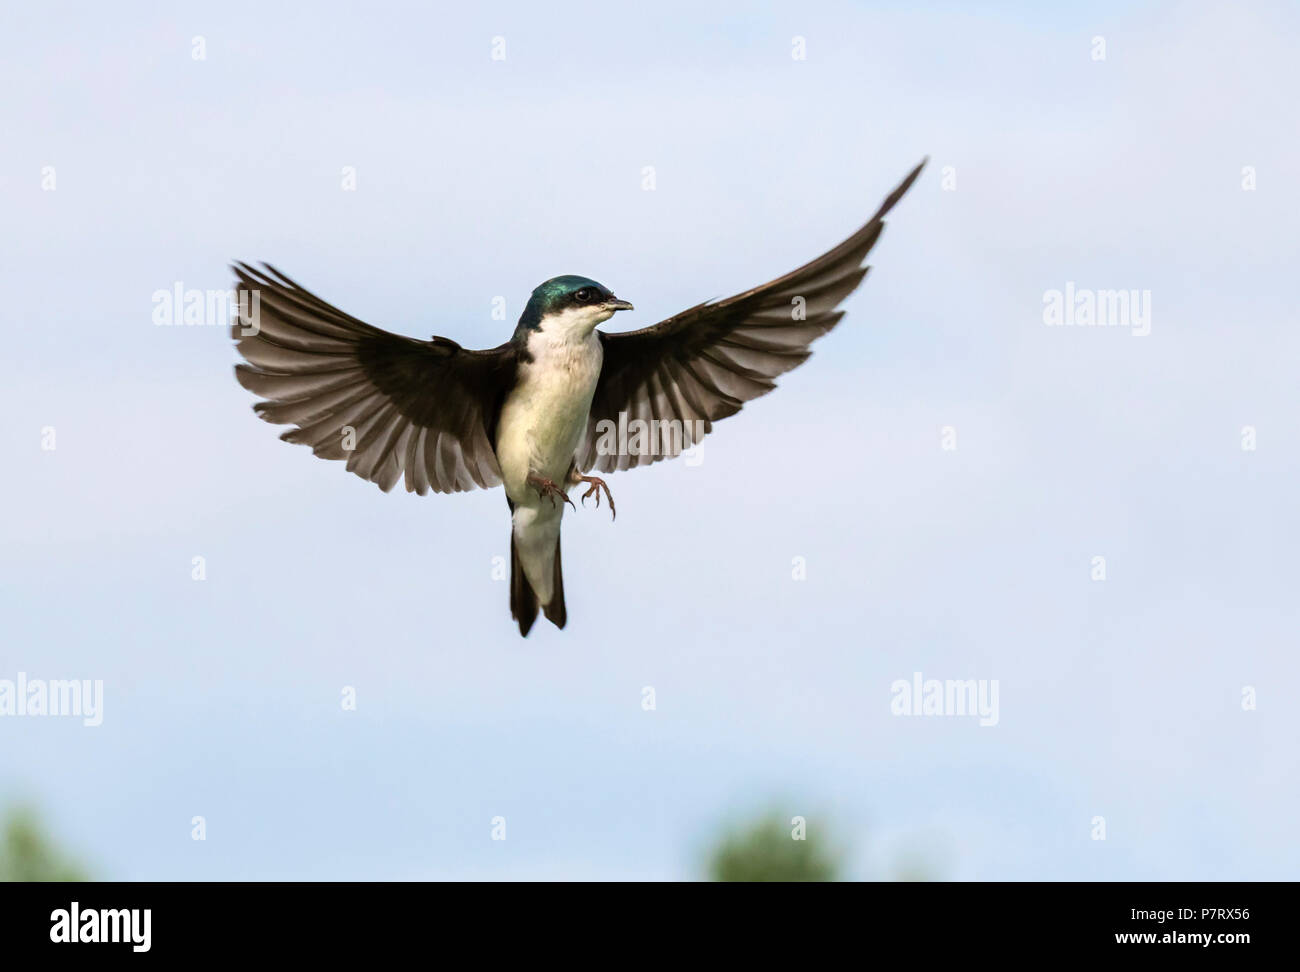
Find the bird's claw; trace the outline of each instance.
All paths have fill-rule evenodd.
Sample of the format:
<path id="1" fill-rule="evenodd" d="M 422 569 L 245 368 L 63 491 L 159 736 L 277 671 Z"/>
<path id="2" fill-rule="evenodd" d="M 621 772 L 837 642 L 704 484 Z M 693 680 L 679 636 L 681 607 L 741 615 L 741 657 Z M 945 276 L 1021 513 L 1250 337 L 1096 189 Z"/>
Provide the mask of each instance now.
<path id="1" fill-rule="evenodd" d="M 594 495 L 596 508 L 599 508 L 601 495 L 599 490 L 603 489 L 611 509 L 612 519 L 616 519 L 616 511 L 612 495 L 605 481 L 597 477 L 590 477 L 584 476 L 579 478 L 579 482 L 590 483 L 590 488 L 582 495 L 581 499 L 584 506 L 586 499 Z"/>
<path id="2" fill-rule="evenodd" d="M 532 477 L 529 481 L 538 490 L 540 498 L 550 497 L 553 508 L 557 505 L 556 500 L 557 496 L 576 511 L 576 507 L 564 491 L 560 489 L 554 481 L 541 477 Z"/>

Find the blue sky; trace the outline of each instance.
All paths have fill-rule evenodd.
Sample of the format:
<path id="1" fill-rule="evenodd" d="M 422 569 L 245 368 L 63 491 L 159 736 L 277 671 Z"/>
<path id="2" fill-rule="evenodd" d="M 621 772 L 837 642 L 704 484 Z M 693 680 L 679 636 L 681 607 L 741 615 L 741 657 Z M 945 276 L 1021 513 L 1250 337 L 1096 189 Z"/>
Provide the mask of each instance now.
<path id="1" fill-rule="evenodd" d="M 106 878 L 680 878 L 698 875 L 698 850 L 722 822 L 771 805 L 849 838 L 855 876 L 885 876 L 917 855 L 951 878 L 1295 879 L 1298 868 L 1295 615 L 1300 337 L 1296 336 L 1297 13 L 1293 5 L 868 5 L 486 5 L 471 11 L 385 3 L 288 7 L 139 4 L 129 16 L 88 4 L 44 4 L 0 14 L 4 319 L 0 438 L 12 458 L 0 488 L 0 675 L 104 680 L 105 722 L 0 717 L 0 801 L 35 801 L 58 836 Z M 235 353 L 221 327 L 154 327 L 155 290 L 226 287 L 231 258 L 270 261 L 351 314 L 397 332 L 490 347 L 506 338 L 533 285 L 560 272 L 594 276 L 637 305 L 630 328 L 784 273 L 842 239 L 923 155 L 931 165 L 892 217 L 846 319 L 778 389 L 714 430 L 698 467 L 672 462 L 611 477 L 619 520 L 589 509 L 565 518 L 569 628 L 518 639 L 491 558 L 509 553 L 500 491 L 437 497 L 389 494 L 276 438 L 230 375 Z M 999 680 L 1000 722 L 891 716 L 890 684 L 919 670 L 928 678 Z M 1066 286 L 1151 291 L 1151 334 L 1044 325 L 1043 294 Z M 192 816 L 207 818 L 207 841 L 190 840 Z M 357 191 L 340 191 L 342 167 L 356 167 Z M 356 687 L 357 711 L 340 709 L 342 686 Z"/>

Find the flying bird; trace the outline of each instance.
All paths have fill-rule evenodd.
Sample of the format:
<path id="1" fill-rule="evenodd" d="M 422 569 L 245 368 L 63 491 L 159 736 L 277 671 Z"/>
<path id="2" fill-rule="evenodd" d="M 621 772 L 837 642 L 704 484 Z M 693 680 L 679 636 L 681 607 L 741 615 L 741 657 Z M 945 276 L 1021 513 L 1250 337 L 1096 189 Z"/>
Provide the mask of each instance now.
<path id="1" fill-rule="evenodd" d="M 345 460 L 347 469 L 388 491 L 400 481 L 419 495 L 504 486 L 511 517 L 510 610 L 522 636 L 528 634 L 540 611 L 560 629 L 567 621 L 561 563 L 560 526 L 572 487 L 586 487 L 581 500 L 605 498 L 614 516 L 614 500 L 604 479 L 593 475 L 647 465 L 690 449 L 719 421 L 775 387 L 774 379 L 808 359 L 812 342 L 833 328 L 845 314 L 838 307 L 868 273 L 864 260 L 880 236 L 886 215 L 918 177 L 924 159 L 885 200 L 873 217 L 844 242 L 791 273 L 729 298 L 701 303 L 649 327 L 620 333 L 597 331 L 599 325 L 634 306 L 589 277 L 557 276 L 534 288 L 510 340 L 494 349 L 471 351 L 444 337 L 420 340 L 389 333 L 340 311 L 266 263 L 261 271 L 241 262 L 233 265 L 240 310 L 231 333 L 245 362 L 235 366 L 237 381 L 260 398 L 253 410 L 268 423 L 294 425 L 281 439 L 308 445 L 321 458 Z"/>

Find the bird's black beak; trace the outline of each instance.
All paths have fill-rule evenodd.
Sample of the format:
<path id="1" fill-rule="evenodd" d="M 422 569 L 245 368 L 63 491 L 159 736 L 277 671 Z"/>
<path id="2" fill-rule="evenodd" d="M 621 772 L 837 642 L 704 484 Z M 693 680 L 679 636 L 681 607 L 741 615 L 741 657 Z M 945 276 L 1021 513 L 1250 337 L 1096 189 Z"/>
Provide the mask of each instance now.
<path id="1" fill-rule="evenodd" d="M 615 298 L 611 298 L 604 302 L 604 306 L 615 311 L 624 310 L 633 310 L 634 306 L 629 302 Z"/>

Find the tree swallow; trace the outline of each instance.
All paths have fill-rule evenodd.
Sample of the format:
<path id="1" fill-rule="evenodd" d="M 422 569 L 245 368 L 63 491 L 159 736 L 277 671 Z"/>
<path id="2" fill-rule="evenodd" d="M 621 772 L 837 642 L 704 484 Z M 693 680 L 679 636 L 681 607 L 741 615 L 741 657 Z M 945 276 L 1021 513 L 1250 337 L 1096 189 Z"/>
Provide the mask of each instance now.
<path id="1" fill-rule="evenodd" d="M 868 273 L 864 261 L 882 232 L 884 217 L 919 176 L 924 159 L 886 199 L 872 218 L 844 242 L 795 271 L 730 298 L 698 304 L 650 327 L 616 334 L 596 330 L 616 313 L 634 307 L 591 278 L 573 275 L 553 277 L 534 289 L 510 341 L 490 350 L 469 350 L 442 336 L 419 341 L 378 329 L 340 311 L 265 263 L 263 271 L 235 263 L 239 311 L 231 333 L 245 362 L 235 367 L 238 382 L 262 399 L 253 408 L 266 422 L 294 425 L 281 439 L 310 446 L 317 457 L 346 461 L 346 468 L 387 491 L 403 478 L 408 492 L 452 492 L 503 485 L 512 518 L 510 609 L 522 635 L 527 635 L 540 611 L 560 629 L 567 623 L 560 550 L 561 520 L 573 486 L 587 486 L 581 498 L 614 501 L 604 480 L 587 472 L 609 472 L 649 464 L 691 448 L 720 420 L 776 386 L 773 379 L 808 359 L 812 342 L 833 328 L 845 313 L 837 308 Z"/>

